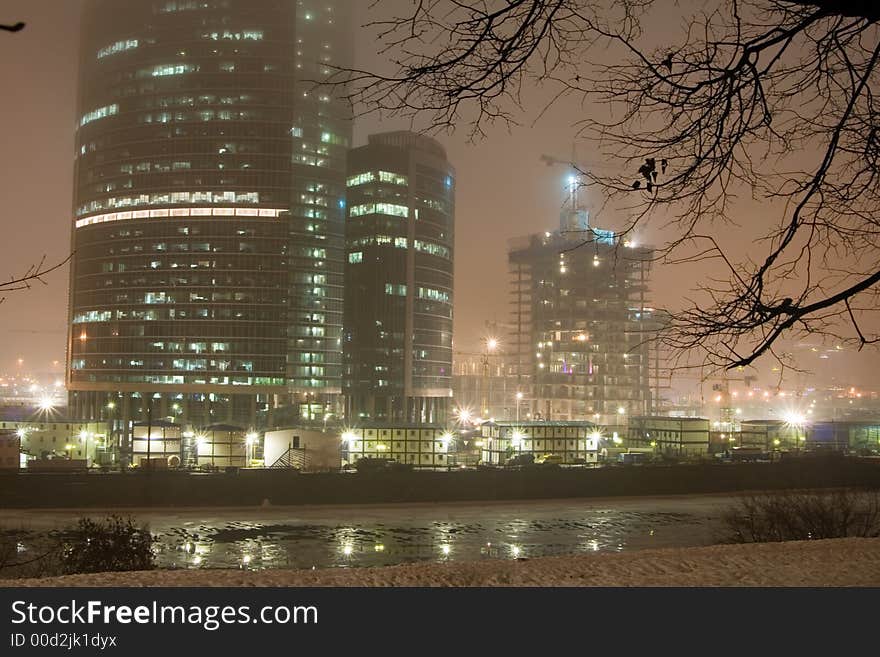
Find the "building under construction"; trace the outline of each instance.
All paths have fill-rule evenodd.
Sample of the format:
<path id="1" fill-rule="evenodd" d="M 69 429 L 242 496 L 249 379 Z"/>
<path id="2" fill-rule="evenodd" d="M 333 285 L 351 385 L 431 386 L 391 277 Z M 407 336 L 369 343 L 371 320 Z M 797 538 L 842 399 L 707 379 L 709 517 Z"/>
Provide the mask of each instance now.
<path id="1" fill-rule="evenodd" d="M 578 206 L 574 191 L 570 207 L 562 213 L 559 230 L 512 239 L 508 253 L 513 330 L 506 343 L 518 377 L 517 388 L 525 391 L 523 400 L 531 417 L 546 420 L 589 420 L 607 425 L 622 422 L 621 416 L 652 413 L 651 375 L 653 350 L 649 341 L 657 323 L 648 301 L 649 279 L 653 250 L 620 238 L 612 232 L 589 227 L 588 212 Z"/>

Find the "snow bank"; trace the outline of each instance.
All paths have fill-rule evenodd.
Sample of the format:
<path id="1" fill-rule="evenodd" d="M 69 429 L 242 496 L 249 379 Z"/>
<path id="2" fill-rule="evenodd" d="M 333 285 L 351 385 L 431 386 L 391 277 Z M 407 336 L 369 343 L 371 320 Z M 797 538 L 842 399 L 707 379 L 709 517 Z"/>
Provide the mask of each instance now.
<path id="1" fill-rule="evenodd" d="M 518 560 L 486 560 L 409 564 L 378 568 L 306 570 L 164 570 L 124 573 L 108 573 L 25 580 L 0 580 L 0 586 L 124 586 L 143 587 L 166 586 L 343 586 L 634 586 L 880 586 L 880 538 L 848 538 L 831 540 L 683 548 L 652 549 L 622 553 L 600 553 Z"/>

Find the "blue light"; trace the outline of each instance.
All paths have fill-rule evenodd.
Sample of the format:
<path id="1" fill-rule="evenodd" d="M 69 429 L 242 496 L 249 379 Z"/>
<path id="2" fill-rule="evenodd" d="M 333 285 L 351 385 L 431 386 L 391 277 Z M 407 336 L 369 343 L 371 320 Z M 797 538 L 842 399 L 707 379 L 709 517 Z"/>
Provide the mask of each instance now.
<path id="1" fill-rule="evenodd" d="M 340 199 L 338 203 L 340 209 L 345 209 L 346 205 L 346 203 L 345 199 Z"/>
<path id="2" fill-rule="evenodd" d="M 601 243 L 613 245 L 614 243 L 615 234 L 614 231 L 598 229 L 593 229 L 594 234 L 596 242 Z"/>
<path id="3" fill-rule="evenodd" d="M 453 183 L 452 177 L 450 176 L 446 176 L 445 181 L 445 185 L 447 188 L 451 188 Z"/>

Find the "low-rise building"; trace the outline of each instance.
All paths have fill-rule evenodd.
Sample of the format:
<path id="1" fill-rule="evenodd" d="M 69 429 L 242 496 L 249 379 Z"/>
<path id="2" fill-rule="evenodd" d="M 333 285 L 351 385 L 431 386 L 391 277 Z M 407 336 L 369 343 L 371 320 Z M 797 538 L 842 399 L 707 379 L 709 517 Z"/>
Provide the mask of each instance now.
<path id="1" fill-rule="evenodd" d="M 346 429 L 341 436 L 343 465 L 356 463 L 360 458 L 386 458 L 415 467 L 424 468 L 446 468 L 456 464 L 454 456 L 455 436 L 445 428 L 437 426 L 393 425 L 383 425 Z"/>
<path id="2" fill-rule="evenodd" d="M 880 452 L 880 420 L 844 420 L 842 421 L 819 421 L 810 423 L 805 429 L 805 443 L 807 449 L 832 449 L 840 451 L 853 451 L 859 453 L 875 454 Z"/>
<path id="3" fill-rule="evenodd" d="M 738 447 L 760 449 L 768 452 L 775 451 L 790 451 L 804 448 L 808 431 L 806 426 L 794 424 L 778 419 L 762 419 L 758 420 L 745 420 L 740 423 L 740 431 L 736 434 Z"/>
<path id="4" fill-rule="evenodd" d="M 26 461 L 57 458 L 82 459 L 90 465 L 97 462 L 104 462 L 105 458 L 110 452 L 110 446 L 106 443 L 108 423 L 98 422 L 88 422 L 69 420 L 58 420 L 44 421 L 0 421 L 0 431 L 14 431 L 21 442 L 20 449 Z"/>
<path id="5" fill-rule="evenodd" d="M 253 447 L 248 438 L 248 433 L 242 427 L 224 424 L 214 424 L 199 430 L 195 433 L 196 453 L 196 465 L 219 468 L 232 467 L 245 467 L 249 461 L 249 451 Z"/>
<path id="6" fill-rule="evenodd" d="M 565 464 L 597 464 L 603 438 L 596 424 L 588 421 L 572 421 L 529 421 L 525 422 L 505 421 L 488 422 L 481 425 L 481 432 L 478 442 L 482 454 L 481 461 L 486 464 L 497 465 L 504 465 L 512 458 L 521 455 L 529 455 L 536 462 L 544 461 Z"/>
<path id="7" fill-rule="evenodd" d="M 293 467 L 306 471 L 338 470 L 342 464 L 342 442 L 338 431 L 323 431 L 314 429 L 294 428 L 280 428 L 265 431 L 263 439 L 262 464 L 266 467 Z"/>
<path id="8" fill-rule="evenodd" d="M 134 422 L 132 428 L 132 464 L 137 465 L 146 464 L 148 459 L 152 467 L 177 467 L 186 463 L 185 446 L 180 425 L 164 420 L 154 420 L 149 423 L 145 422 Z"/>
<path id="9" fill-rule="evenodd" d="M 626 441 L 626 446 L 638 448 L 653 447 L 657 453 L 672 456 L 698 456 L 708 454 L 710 441 L 710 422 L 707 418 L 692 417 L 643 416 L 629 417 Z"/>

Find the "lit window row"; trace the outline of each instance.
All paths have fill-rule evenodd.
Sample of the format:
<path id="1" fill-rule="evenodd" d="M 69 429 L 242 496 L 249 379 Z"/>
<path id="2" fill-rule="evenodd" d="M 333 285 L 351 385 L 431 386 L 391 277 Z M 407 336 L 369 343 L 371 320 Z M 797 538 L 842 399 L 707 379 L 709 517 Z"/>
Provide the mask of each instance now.
<path id="1" fill-rule="evenodd" d="M 158 10 L 162 13 L 171 13 L 181 11 L 196 10 L 203 6 L 207 7 L 207 4 L 199 0 L 170 0 Z"/>
<path id="2" fill-rule="evenodd" d="M 151 69 L 139 70 L 136 77 L 161 77 L 186 74 L 199 71 L 199 66 L 191 64 L 170 64 L 166 65 L 157 65 Z"/>
<path id="3" fill-rule="evenodd" d="M 264 32 L 260 30 L 246 30 L 239 32 L 232 32 L 228 30 L 225 30 L 221 32 L 216 31 L 203 33 L 202 38 L 213 40 L 251 40 L 255 41 L 262 40 L 264 36 Z"/>
<path id="4" fill-rule="evenodd" d="M 119 107 L 116 103 L 99 108 L 83 115 L 80 121 L 80 127 L 81 127 L 93 121 L 118 114 Z"/>
<path id="5" fill-rule="evenodd" d="M 446 292 L 434 289 L 433 288 L 419 287 L 418 290 L 418 298 L 423 299 L 442 302 L 443 303 L 449 303 L 449 294 Z"/>
<path id="6" fill-rule="evenodd" d="M 385 283 L 385 294 L 389 295 L 402 296 L 406 296 L 407 292 L 407 286 L 404 284 L 399 284 Z"/>
<path id="7" fill-rule="evenodd" d="M 210 204 L 233 203 L 243 203 L 254 204 L 259 203 L 259 192 L 235 192 L 231 191 L 217 192 L 204 191 L 206 192 L 166 192 L 150 194 L 142 194 L 132 197 L 113 197 L 105 199 L 91 201 L 77 209 L 77 215 L 83 215 L 88 213 L 142 205 L 162 205 L 182 203 L 206 203 Z"/>
<path id="8" fill-rule="evenodd" d="M 82 323 L 111 321 L 113 318 L 113 311 L 101 311 L 93 310 L 91 311 L 83 312 L 76 315 L 73 320 L 74 324 Z"/>
<path id="9" fill-rule="evenodd" d="M 366 246 L 392 244 L 398 248 L 407 248 L 408 244 L 407 238 L 403 237 L 393 237 L 385 235 L 379 235 L 360 238 L 348 241 L 348 247 L 361 247 Z M 451 253 L 448 247 L 431 242 L 419 240 L 414 240 L 414 247 L 416 251 L 447 259 L 451 259 Z"/>
<path id="10" fill-rule="evenodd" d="M 353 252 L 349 254 L 348 259 L 349 263 L 354 264 L 363 262 L 363 252 Z"/>
<path id="11" fill-rule="evenodd" d="M 217 110 L 200 110 L 195 112 L 159 112 L 155 114 L 147 113 L 138 116 L 138 122 L 144 124 L 159 123 L 180 122 L 226 120 L 261 120 L 267 117 L 264 112 L 252 110 Z"/>
<path id="12" fill-rule="evenodd" d="M 440 257 L 447 259 L 451 259 L 451 254 L 449 248 L 435 243 L 418 240 L 415 240 L 414 246 L 417 251 Z"/>
<path id="13" fill-rule="evenodd" d="M 88 225 L 116 221 L 135 219 L 166 217 L 204 216 L 229 216 L 252 217 L 263 217 L 276 218 L 287 211 L 282 209 L 248 208 L 173 208 L 175 209 L 127 211 L 102 214 L 76 220 L 76 229 Z"/>
<path id="14" fill-rule="evenodd" d="M 122 52 L 137 48 L 140 42 L 136 39 L 129 39 L 127 40 L 121 40 L 99 50 L 97 54 L 97 59 L 99 59 Z"/>
<path id="15" fill-rule="evenodd" d="M 399 174 L 383 171 L 376 172 L 368 172 L 349 177 L 346 183 L 347 187 L 352 187 L 372 182 L 378 181 L 398 185 L 406 186 L 409 183 L 407 177 Z M 322 134 L 322 141 L 324 141 Z"/>
<path id="16" fill-rule="evenodd" d="M 352 206 L 349 210 L 349 216 L 354 217 L 372 214 L 381 214 L 406 218 L 409 216 L 409 209 L 407 206 L 387 203 L 371 203 Z"/>

